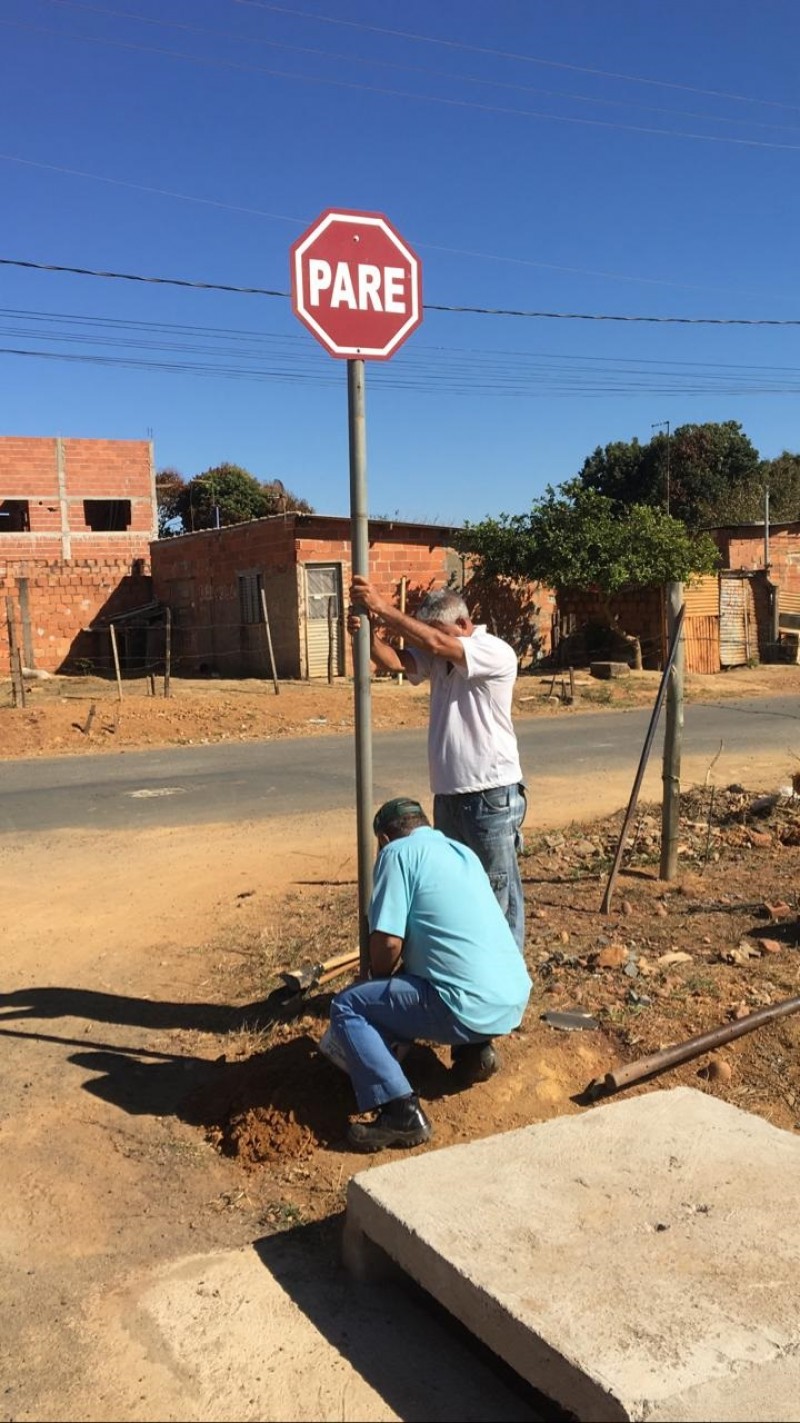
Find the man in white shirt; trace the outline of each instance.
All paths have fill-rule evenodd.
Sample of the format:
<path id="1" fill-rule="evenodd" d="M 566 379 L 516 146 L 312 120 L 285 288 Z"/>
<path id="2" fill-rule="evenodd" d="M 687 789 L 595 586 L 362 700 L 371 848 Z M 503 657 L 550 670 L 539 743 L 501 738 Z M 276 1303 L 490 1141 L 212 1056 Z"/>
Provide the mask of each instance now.
<path id="1" fill-rule="evenodd" d="M 372 661 L 388 672 L 404 672 L 415 685 L 429 677 L 431 688 L 428 753 L 431 788 L 434 794 L 434 827 L 450 838 L 469 846 L 481 861 L 521 953 L 524 947 L 524 902 L 518 860 L 526 802 L 516 738 L 511 719 L 512 695 L 517 673 L 517 658 L 511 646 L 472 622 L 461 594 L 447 589 L 428 594 L 414 618 L 400 611 L 363 577 L 355 576 L 351 584 L 352 628 L 357 626 L 358 609 L 366 609 L 370 616 Z M 407 644 L 400 651 L 376 634 L 376 622 Z"/>

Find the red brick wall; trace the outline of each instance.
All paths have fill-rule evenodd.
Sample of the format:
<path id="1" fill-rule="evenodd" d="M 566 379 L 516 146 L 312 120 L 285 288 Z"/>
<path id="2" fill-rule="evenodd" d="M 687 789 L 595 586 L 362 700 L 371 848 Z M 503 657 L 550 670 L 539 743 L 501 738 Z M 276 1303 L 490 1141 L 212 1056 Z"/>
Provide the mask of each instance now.
<path id="1" fill-rule="evenodd" d="M 771 529 L 769 543 L 770 548 L 771 580 L 788 592 L 800 593 L 800 526 L 793 524 L 788 526 L 778 526 Z M 720 549 L 724 567 L 732 569 L 760 569 L 764 567 L 764 533 L 745 529 L 735 530 L 720 529 L 711 532 Z"/>
<path id="2" fill-rule="evenodd" d="M 106 629 L 108 617 L 146 604 L 152 598 L 152 587 L 147 565 L 143 559 L 141 571 L 133 571 L 130 560 L 97 558 L 65 562 L 55 559 L 48 562 L 39 559 L 0 564 L 0 626 L 4 630 L 0 642 L 0 675 L 9 675 L 9 660 L 6 636 L 6 595 L 12 596 L 19 645 L 26 663 L 22 600 L 20 596 L 20 580 L 27 580 L 29 617 L 29 639 L 35 667 L 52 672 L 75 670 L 76 660 L 87 659 L 100 671 L 111 670 L 110 640 Z M 100 623 L 100 630 L 88 631 L 95 620 Z"/>
<path id="3" fill-rule="evenodd" d="M 135 441 L 0 437 L 0 500 L 19 499 L 28 501 L 30 533 L 4 534 L 0 519 L 0 559 L 58 558 L 65 561 L 73 557 L 146 557 L 157 524 L 150 441 Z M 85 500 L 131 500 L 131 522 L 124 532 L 94 533 L 85 520 Z"/>
<path id="4" fill-rule="evenodd" d="M 27 500 L 30 531 L 6 534 L 0 518 L 0 592 L 2 599 L 0 626 L 5 627 L 5 594 L 14 595 L 21 646 L 22 631 L 18 601 L 18 578 L 27 579 L 30 611 L 29 652 L 32 647 L 36 667 L 55 672 L 77 657 L 97 661 L 96 637 L 85 630 L 95 620 L 150 600 L 149 548 L 157 523 L 152 453 L 150 441 L 88 440 L 0 436 L 0 500 Z M 131 501 L 131 525 L 123 532 L 94 532 L 86 525 L 84 499 Z M 6 636 L 0 636 L 0 667 L 8 669 Z"/>
<path id="5" fill-rule="evenodd" d="M 345 604 L 350 580 L 350 521 L 289 515 L 157 541 L 152 546 L 154 596 L 173 607 L 177 636 L 187 659 L 204 661 L 223 675 L 266 674 L 266 654 L 261 645 L 264 633 L 242 630 L 239 605 L 238 573 L 261 571 L 267 597 L 274 650 L 280 676 L 306 676 L 305 642 L 302 630 L 302 565 L 309 563 L 340 563 Z M 409 605 L 431 587 L 445 587 L 454 559 L 433 528 L 412 531 L 407 524 L 391 527 L 381 524 L 370 526 L 370 576 L 384 594 L 398 600 L 402 575 L 407 576 Z M 348 638 L 346 672 L 352 673 Z"/>
<path id="6" fill-rule="evenodd" d="M 615 595 L 610 600 L 611 611 L 623 631 L 640 638 L 644 668 L 659 668 L 662 663 L 663 614 L 660 588 L 634 588 Z M 557 594 L 558 614 L 563 637 L 588 624 L 601 627 L 609 623 L 603 602 L 597 594 L 584 590 L 569 590 Z M 593 639 L 590 631 L 585 661 L 613 656 L 619 660 L 626 660 L 622 654 L 622 648 L 599 649 L 592 655 Z"/>

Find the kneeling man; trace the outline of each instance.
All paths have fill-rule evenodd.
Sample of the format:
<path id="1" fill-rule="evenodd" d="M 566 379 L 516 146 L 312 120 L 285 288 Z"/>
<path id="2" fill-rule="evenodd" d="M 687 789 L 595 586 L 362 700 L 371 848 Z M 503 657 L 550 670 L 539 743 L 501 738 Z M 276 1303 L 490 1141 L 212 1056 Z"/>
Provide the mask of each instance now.
<path id="1" fill-rule="evenodd" d="M 375 816 L 374 829 L 380 846 L 369 913 L 371 979 L 338 993 L 331 1004 L 330 1030 L 334 1045 L 349 1071 L 360 1112 L 377 1111 L 373 1121 L 352 1123 L 347 1136 L 351 1145 L 366 1151 L 418 1145 L 428 1140 L 433 1130 L 398 1060 L 397 1047 L 417 1039 L 452 1046 L 453 1068 L 464 1083 L 486 1079 L 498 1068 L 492 1038 L 515 1030 L 522 1018 L 532 986 L 526 967 L 480 861 L 470 849 L 433 829 L 418 802 L 400 797 L 384 804 Z"/>

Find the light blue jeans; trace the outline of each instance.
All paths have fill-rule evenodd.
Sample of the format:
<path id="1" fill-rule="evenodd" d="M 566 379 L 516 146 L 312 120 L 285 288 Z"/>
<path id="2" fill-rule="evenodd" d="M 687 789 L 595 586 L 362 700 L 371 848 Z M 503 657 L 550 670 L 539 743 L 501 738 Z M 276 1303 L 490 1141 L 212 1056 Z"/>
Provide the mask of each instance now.
<path id="1" fill-rule="evenodd" d="M 477 855 L 484 868 L 519 949 L 523 953 L 525 938 L 524 899 L 517 855 L 523 848 L 521 827 L 525 817 L 527 805 L 524 785 L 516 784 L 463 794 L 434 796 L 434 827 L 450 838 L 466 845 Z"/>
<path id="2" fill-rule="evenodd" d="M 394 977 L 365 982 L 344 990 L 333 998 L 330 1013 L 330 1028 L 346 1059 L 359 1110 L 366 1111 L 412 1093 L 413 1089 L 392 1050 L 394 1043 L 412 1043 L 415 1039 L 446 1045 L 461 1045 L 487 1041 L 486 1035 L 473 1032 L 457 1020 L 431 983 L 419 977 L 398 973 Z"/>

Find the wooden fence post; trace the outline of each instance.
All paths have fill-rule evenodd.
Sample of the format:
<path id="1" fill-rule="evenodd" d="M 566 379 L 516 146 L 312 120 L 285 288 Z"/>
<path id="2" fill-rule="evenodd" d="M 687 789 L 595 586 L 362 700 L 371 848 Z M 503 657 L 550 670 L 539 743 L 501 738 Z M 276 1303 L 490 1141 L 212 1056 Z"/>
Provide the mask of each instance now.
<path id="1" fill-rule="evenodd" d="M 408 579 L 406 575 L 402 575 L 400 582 L 400 591 L 399 606 L 402 613 L 406 613 L 407 591 Z M 397 673 L 397 685 L 403 684 L 404 674 L 402 670 Z M 401 651 L 405 648 L 405 640 L 401 637 L 398 642 L 398 650 Z"/>
<path id="2" fill-rule="evenodd" d="M 327 621 L 328 643 L 327 672 L 327 679 L 329 684 L 332 684 L 334 679 L 334 619 L 333 614 L 334 598 L 330 595 L 327 600 Z"/>
<path id="3" fill-rule="evenodd" d="M 164 697 L 168 699 L 171 695 L 170 685 L 171 671 L 171 633 L 172 627 L 171 610 L 167 607 L 165 610 L 165 660 L 164 683 Z"/>
<path id="4" fill-rule="evenodd" d="M 614 887 L 620 866 L 628 833 L 636 807 L 659 717 L 665 698 L 675 659 L 678 654 L 686 607 L 681 603 L 676 618 L 672 645 L 664 669 L 641 755 L 635 779 L 600 908 L 601 913 L 608 915 Z"/>
<path id="5" fill-rule="evenodd" d="M 683 622 L 677 635 L 677 647 L 667 689 L 665 732 L 662 767 L 662 780 L 663 786 L 660 879 L 672 880 L 676 877 L 680 811 L 680 780 L 684 711 L 684 653 Z M 668 624 L 671 645 L 675 638 L 679 615 L 684 607 L 684 588 L 681 582 L 669 582 L 666 589 Z"/>
<path id="6" fill-rule="evenodd" d="M 22 644 L 24 665 L 28 668 L 33 669 L 35 664 L 30 613 L 29 590 L 29 581 L 27 576 L 17 577 L 17 585 L 19 605 L 22 628 Z"/>
<path id="7" fill-rule="evenodd" d="M 12 688 L 13 706 L 24 708 L 26 704 L 26 697 L 20 652 L 17 639 L 13 599 L 11 595 L 6 595 L 6 603 L 7 625 Z"/>
<path id="8" fill-rule="evenodd" d="M 270 666 L 274 687 L 275 694 L 278 695 L 280 690 L 275 668 L 275 664 L 272 640 L 268 613 L 268 609 L 265 590 L 261 587 L 260 592 L 260 597 L 263 621 L 264 623 L 269 654 Z"/>
<path id="9" fill-rule="evenodd" d="M 118 689 L 118 698 L 121 703 L 123 697 L 123 691 L 116 635 L 116 630 L 112 621 L 109 626 L 110 637 L 115 671 Z"/>

